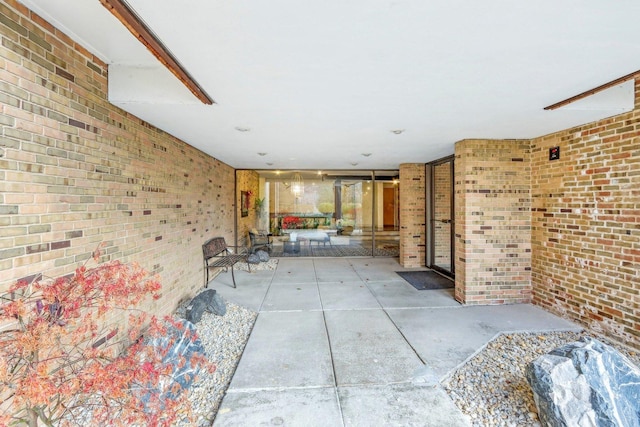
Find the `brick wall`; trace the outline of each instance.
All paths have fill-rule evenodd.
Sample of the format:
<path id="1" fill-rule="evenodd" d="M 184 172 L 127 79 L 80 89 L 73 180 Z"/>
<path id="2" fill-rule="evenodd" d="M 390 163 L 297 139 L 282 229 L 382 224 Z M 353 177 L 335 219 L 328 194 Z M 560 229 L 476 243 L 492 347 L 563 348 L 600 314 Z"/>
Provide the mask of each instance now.
<path id="1" fill-rule="evenodd" d="M 234 222 L 234 172 L 232 168 L 113 106 L 107 100 L 107 66 L 64 34 L 16 2 L 12 0 L 0 3 L 0 173 L 0 291 L 16 280 L 41 273 L 53 277 L 67 274 L 86 261 L 99 243 L 105 242 L 105 260 L 138 261 L 144 267 L 159 274 L 163 287 L 163 298 L 147 308 L 160 315 L 170 312 L 184 295 L 191 293 L 204 283 L 201 243 L 211 236 L 221 235 L 232 241 Z"/>
<path id="2" fill-rule="evenodd" d="M 636 110 L 604 120 L 532 140 L 532 246 L 533 250 L 532 277 L 534 302 L 550 311 L 578 321 L 597 331 L 607 333 L 640 349 L 640 111 L 636 102 Z M 549 147 L 560 147 L 561 159 L 554 161 L 548 161 Z M 640 83 L 636 81 L 636 101 L 640 91 Z"/>
<path id="3" fill-rule="evenodd" d="M 434 219 L 433 226 L 434 264 L 441 267 L 450 266 L 452 262 L 451 257 L 451 231 L 452 223 L 441 222 L 446 219 L 453 220 L 453 213 L 451 210 L 452 184 L 452 176 L 451 172 L 452 162 L 446 162 L 433 166 L 433 175 Z"/>
<path id="4" fill-rule="evenodd" d="M 456 285 L 455 296 L 457 300 L 466 304 L 497 304 L 529 302 L 531 298 L 530 270 L 531 266 L 531 215 L 529 151 L 529 141 L 513 140 L 463 140 L 455 144 L 455 259 Z"/>
<path id="5" fill-rule="evenodd" d="M 52 26 L 13 0 L 0 2 L 0 252 L 0 290 L 15 280 L 42 273 L 53 277 L 69 273 L 88 259 L 99 243 L 106 242 L 105 258 L 137 262 L 160 275 L 165 296 L 149 308 L 160 315 L 172 311 L 177 301 L 203 284 L 201 242 L 216 234 L 233 241 L 235 198 L 233 169 L 107 103 L 107 66 Z M 529 141 L 464 140 L 456 144 L 456 299 L 468 304 L 490 304 L 530 301 L 547 309 L 623 339 L 640 349 L 640 110 Z M 400 263 L 407 268 L 424 266 L 425 232 L 425 169 L 423 164 L 400 165 Z M 548 162 L 548 147 L 561 147 L 561 160 Z M 240 179 L 237 191 L 253 186 L 251 175 Z M 243 236 L 253 222 L 252 213 L 238 227 Z"/>
<path id="6" fill-rule="evenodd" d="M 425 164 L 401 164 L 399 172 L 400 177 L 399 182 L 400 249 L 399 260 L 401 265 L 407 268 L 425 266 L 425 231 L 426 197 Z"/>
<path id="7" fill-rule="evenodd" d="M 259 196 L 259 175 L 256 171 L 250 170 L 236 170 L 236 193 L 238 232 L 238 240 L 237 245 L 249 247 L 250 243 L 248 233 L 249 230 L 258 226 L 258 216 L 255 210 L 255 198 Z M 246 217 L 241 217 L 241 191 L 249 192 L 253 193 L 249 197 L 249 206 Z"/>

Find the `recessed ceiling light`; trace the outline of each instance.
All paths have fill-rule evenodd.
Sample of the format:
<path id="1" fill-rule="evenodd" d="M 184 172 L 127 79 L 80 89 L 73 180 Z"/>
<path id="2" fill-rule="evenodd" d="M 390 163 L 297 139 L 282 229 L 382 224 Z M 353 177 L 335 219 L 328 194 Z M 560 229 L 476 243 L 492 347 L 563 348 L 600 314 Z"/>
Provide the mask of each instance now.
<path id="1" fill-rule="evenodd" d="M 257 154 L 260 156 L 264 156 L 268 154 L 269 153 L 263 152 L 258 152 Z"/>
<path id="2" fill-rule="evenodd" d="M 266 165 L 271 166 L 273 165 L 273 162 L 267 162 Z"/>
<path id="3" fill-rule="evenodd" d="M 373 154 L 371 153 L 361 153 L 362 156 L 367 157 L 371 156 Z"/>
<path id="4" fill-rule="evenodd" d="M 396 130 L 391 130 L 391 133 L 398 135 L 404 132 L 406 130 L 402 129 L 394 129 Z"/>
<path id="5" fill-rule="evenodd" d="M 234 128 L 236 129 L 235 130 L 239 131 L 240 132 L 249 132 L 251 129 L 247 127 L 242 127 L 238 126 Z"/>
<path id="6" fill-rule="evenodd" d="M 358 162 L 351 162 L 350 164 L 353 166 L 357 166 L 358 164 Z"/>

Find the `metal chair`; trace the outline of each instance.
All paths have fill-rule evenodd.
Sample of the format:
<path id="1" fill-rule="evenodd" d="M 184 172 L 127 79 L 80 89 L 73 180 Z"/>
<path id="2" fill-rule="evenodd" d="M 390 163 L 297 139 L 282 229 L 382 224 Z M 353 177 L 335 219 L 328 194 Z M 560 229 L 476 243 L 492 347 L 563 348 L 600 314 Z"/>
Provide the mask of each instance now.
<path id="1" fill-rule="evenodd" d="M 265 231 L 249 230 L 250 245 L 250 252 L 253 253 L 259 249 L 264 249 L 271 252 L 272 246 L 271 238 L 272 234 L 268 233 Z"/>

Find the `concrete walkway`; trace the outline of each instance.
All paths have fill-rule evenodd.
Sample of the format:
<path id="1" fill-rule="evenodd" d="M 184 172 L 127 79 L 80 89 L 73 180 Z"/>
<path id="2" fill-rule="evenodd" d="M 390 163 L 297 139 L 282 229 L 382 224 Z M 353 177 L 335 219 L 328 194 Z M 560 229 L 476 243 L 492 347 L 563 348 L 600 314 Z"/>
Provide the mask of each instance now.
<path id="1" fill-rule="evenodd" d="M 227 300 L 259 312 L 258 318 L 213 426 L 468 426 L 469 422 L 448 397 L 439 382 L 500 332 L 566 330 L 580 330 L 578 326 L 554 316 L 532 305 L 488 306 L 463 307 L 453 299 L 453 290 L 417 291 L 394 272 L 404 270 L 394 258 L 315 258 L 293 259 L 280 258 L 276 271 L 236 272 L 237 289 L 231 289 L 231 273 L 221 273 L 210 285 Z"/>

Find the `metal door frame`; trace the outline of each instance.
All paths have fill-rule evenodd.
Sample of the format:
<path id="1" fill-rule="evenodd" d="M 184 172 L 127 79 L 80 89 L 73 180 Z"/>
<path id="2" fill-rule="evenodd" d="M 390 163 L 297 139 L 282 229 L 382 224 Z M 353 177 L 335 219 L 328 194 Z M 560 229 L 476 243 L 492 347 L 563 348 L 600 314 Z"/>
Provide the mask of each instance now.
<path id="1" fill-rule="evenodd" d="M 425 165 L 425 173 L 426 183 L 425 187 L 426 195 L 425 223 L 426 233 L 425 258 L 425 265 L 430 268 L 450 277 L 455 278 L 455 210 L 454 173 L 455 167 L 454 160 L 455 156 L 451 155 L 426 164 Z M 451 191 L 450 198 L 450 211 L 451 215 L 450 222 L 451 226 L 450 233 L 450 248 L 451 272 L 445 269 L 435 265 L 435 220 L 434 216 L 435 200 L 435 192 L 434 167 L 446 163 L 451 163 L 450 172 Z"/>

